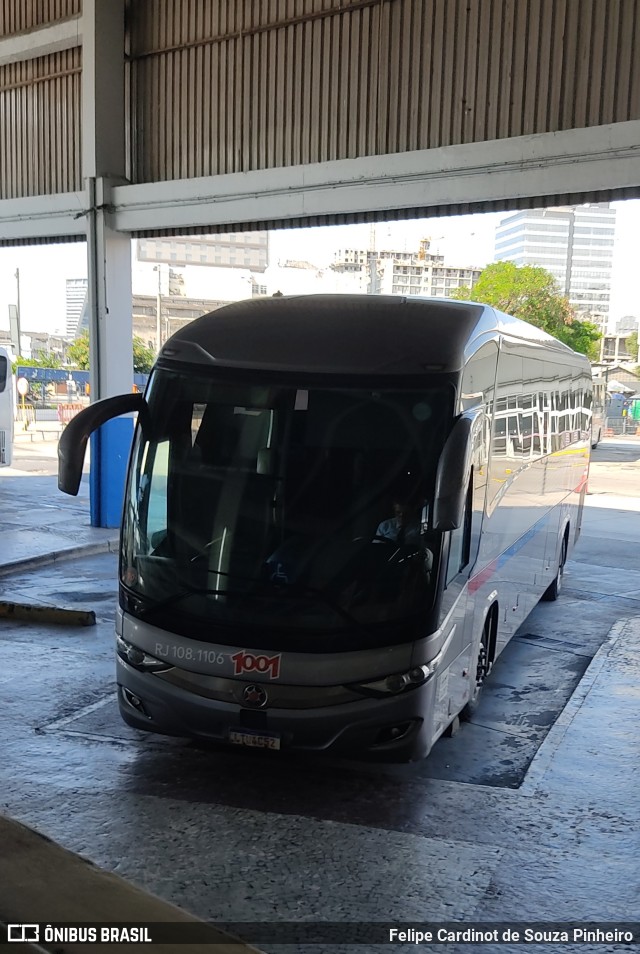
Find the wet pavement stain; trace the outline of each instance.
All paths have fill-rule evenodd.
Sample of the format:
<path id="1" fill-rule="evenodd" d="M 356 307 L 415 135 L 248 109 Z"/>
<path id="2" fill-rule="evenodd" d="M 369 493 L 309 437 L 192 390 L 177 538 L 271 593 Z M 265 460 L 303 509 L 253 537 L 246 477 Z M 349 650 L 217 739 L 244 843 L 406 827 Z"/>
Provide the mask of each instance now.
<path id="1" fill-rule="evenodd" d="M 90 591 L 86 592 L 82 591 L 56 591 L 43 594 L 46 600 L 62 603 L 78 603 L 89 604 L 95 602 L 101 602 L 108 601 L 114 604 L 115 610 L 115 598 L 112 589 L 106 592 L 98 591 Z"/>
<path id="2" fill-rule="evenodd" d="M 39 699 L 37 686 L 31 688 L 28 720 L 50 753 L 82 750 L 93 773 L 104 749 L 131 752 L 124 771 L 108 781 L 107 789 L 123 787 L 130 793 L 153 796 L 160 791 L 169 799 L 280 812 L 285 801 L 298 812 L 320 818 L 344 818 L 342 808 L 335 809 L 336 799 L 360 805 L 363 789 L 375 784 L 377 796 L 397 797 L 397 789 L 409 782 L 426 786 L 436 781 L 517 790 L 547 734 L 575 688 L 606 632 L 602 627 L 578 639 L 567 624 L 575 603 L 584 604 L 569 594 L 566 604 L 540 605 L 529 619 L 527 633 L 517 634 L 496 663 L 475 716 L 454 738 L 441 738 L 426 761 L 406 766 L 389 766 L 335 759 L 258 753 L 203 746 L 187 740 L 166 738 L 133 730 L 122 722 L 115 699 L 113 617 L 116 605 L 117 556 L 111 553 L 39 571 L 37 587 L 55 601 L 100 602 L 103 615 L 90 638 L 70 631 L 31 634 L 27 629 L 14 629 L 11 645 L 2 648 L 20 672 L 16 639 L 30 645 L 27 665 L 40 667 L 42 694 Z M 32 576 L 19 574 L 14 582 L 33 595 L 35 588 Z M 300 775 L 314 779 L 313 793 L 298 794 Z M 39 751 L 39 771 L 46 771 L 47 751 Z"/>
<path id="3" fill-rule="evenodd" d="M 557 604 L 538 607 L 489 680 L 479 723 L 466 724 L 455 738 L 442 740 L 424 764 L 386 767 L 287 757 L 277 759 L 138 733 L 120 722 L 114 698 L 113 619 L 99 622 L 92 635 L 0 626 L 0 724 L 4 753 L 0 768 L 0 808 L 110 869 L 210 920 L 372 920 L 390 916 L 394 921 L 457 920 L 640 920 L 637 859 L 640 855 L 639 764 L 636 726 L 640 680 L 640 637 L 605 648 L 585 675 L 580 675 L 618 618 L 640 615 L 634 580 L 627 573 L 638 565 L 639 515 L 626 515 L 613 525 L 611 512 L 590 511 L 584 523 L 596 518 L 591 537 L 584 535 L 567 570 L 565 591 Z M 44 574 L 20 574 L 20 585 L 35 598 L 41 590 L 112 591 L 113 604 L 100 603 L 105 618 L 115 607 L 116 560 L 111 557 L 48 568 Z M 452 954 L 491 951 L 491 947 L 453 945 Z M 616 946 L 584 947 L 585 954 L 605 954 Z M 627 561 L 617 560 L 616 540 L 625 545 Z M 584 543 L 590 543 L 589 559 L 579 562 Z M 540 944 L 535 951 L 556 952 L 558 946 Z M 538 754 L 527 770 L 523 767 L 533 750 Z M 561 714 L 552 727 L 546 724 L 556 710 Z M 529 714 L 545 725 L 528 725 Z M 276 954 L 278 944 L 263 947 Z"/>
<path id="4" fill-rule="evenodd" d="M 285 794 L 296 788 L 300 773 L 316 777 L 319 797 L 299 807 L 299 811 L 325 817 L 326 793 L 341 787 L 341 779 L 375 779 L 378 786 L 385 778 L 433 780 L 518 789 L 534 756 L 573 691 L 589 661 L 585 655 L 575 656 L 568 651 L 549 654 L 545 646 L 515 639 L 500 657 L 486 686 L 478 711 L 454 738 L 441 738 L 426 761 L 407 766 L 391 766 L 324 757 L 253 752 L 148 734 L 127 727 L 119 716 L 113 683 L 103 683 L 103 689 L 77 693 L 76 704 L 56 707 L 54 718 L 38 727 L 40 733 L 65 736 L 68 741 L 152 750 L 154 764 L 145 764 L 145 771 L 128 778 L 128 788 L 142 794 L 155 794 L 162 775 L 168 776 L 161 788 L 167 797 L 277 811 Z M 176 781 L 176 766 L 170 768 L 171 761 L 177 759 L 185 775 Z M 348 785 L 345 797 L 352 798 L 352 784 Z M 210 779 L 209 770 L 215 774 L 215 785 Z"/>

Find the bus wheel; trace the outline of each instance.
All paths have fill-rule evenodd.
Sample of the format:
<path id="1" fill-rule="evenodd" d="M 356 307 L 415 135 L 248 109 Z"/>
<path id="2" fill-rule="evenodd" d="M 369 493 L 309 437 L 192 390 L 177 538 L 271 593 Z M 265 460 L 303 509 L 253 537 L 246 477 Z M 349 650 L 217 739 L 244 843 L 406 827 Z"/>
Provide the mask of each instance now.
<path id="1" fill-rule="evenodd" d="M 489 656 L 489 650 L 491 634 L 492 617 L 490 612 L 485 621 L 481 638 L 476 664 L 475 684 L 472 689 L 470 697 L 468 701 L 460 713 L 460 719 L 464 721 L 469 721 L 473 716 L 477 710 L 484 682 L 492 667 Z"/>
<path id="2" fill-rule="evenodd" d="M 544 593 L 542 597 L 542 601 L 554 601 L 558 599 L 562 588 L 564 567 L 566 561 L 568 544 L 567 535 L 565 533 L 562 543 L 558 570 L 555 578 Z"/>

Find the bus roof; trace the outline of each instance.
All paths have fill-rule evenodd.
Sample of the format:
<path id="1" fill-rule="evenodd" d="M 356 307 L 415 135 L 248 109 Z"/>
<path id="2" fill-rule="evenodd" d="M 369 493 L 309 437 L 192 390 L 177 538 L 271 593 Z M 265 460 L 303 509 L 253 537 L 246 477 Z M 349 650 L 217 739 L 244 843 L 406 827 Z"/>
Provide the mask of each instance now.
<path id="1" fill-rule="evenodd" d="M 162 363 L 176 361 L 253 369 L 361 374 L 416 374 L 460 371 L 473 339 L 499 333 L 543 344 L 571 356 L 572 350 L 536 327 L 479 303 L 436 298 L 352 295 L 308 295 L 253 299 L 230 304 L 197 319 L 175 333 L 163 348 L 161 354 Z"/>

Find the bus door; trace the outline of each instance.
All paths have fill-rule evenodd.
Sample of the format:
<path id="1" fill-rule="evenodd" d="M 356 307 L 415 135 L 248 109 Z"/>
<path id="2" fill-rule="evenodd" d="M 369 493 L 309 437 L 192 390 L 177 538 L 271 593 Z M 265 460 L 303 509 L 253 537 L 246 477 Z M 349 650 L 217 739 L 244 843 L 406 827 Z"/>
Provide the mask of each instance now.
<path id="1" fill-rule="evenodd" d="M 441 603 L 440 624 L 445 626 L 444 644 L 449 646 L 444 655 L 442 669 L 437 678 L 433 725 L 434 741 L 468 700 L 470 672 L 475 672 L 475 655 L 479 638 L 474 628 L 476 602 L 469 581 L 477 558 L 483 521 L 487 474 L 487 455 L 485 415 L 482 410 L 476 410 L 470 436 L 471 448 L 471 466 L 467 476 L 463 516 L 459 526 L 448 532 L 443 554 L 444 591 Z"/>

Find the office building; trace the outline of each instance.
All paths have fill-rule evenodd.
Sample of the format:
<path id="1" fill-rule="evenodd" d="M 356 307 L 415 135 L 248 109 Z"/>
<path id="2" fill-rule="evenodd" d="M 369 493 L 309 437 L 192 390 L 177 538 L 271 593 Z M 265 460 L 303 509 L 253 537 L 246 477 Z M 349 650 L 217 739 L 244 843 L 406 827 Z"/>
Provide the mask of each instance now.
<path id="1" fill-rule="evenodd" d="M 66 279 L 66 336 L 69 338 L 74 338 L 78 330 L 78 326 L 84 310 L 87 296 L 88 281 L 84 278 L 79 279 Z"/>
<path id="2" fill-rule="evenodd" d="M 338 272 L 368 275 L 367 292 L 373 294 L 412 295 L 449 297 L 454 290 L 463 286 L 471 287 L 478 281 L 482 268 L 446 264 L 442 255 L 430 253 L 430 239 L 422 239 L 418 251 L 344 249 L 336 253 L 332 269 Z"/>
<path id="3" fill-rule="evenodd" d="M 600 361 L 602 364 L 637 363 L 639 358 L 638 353 L 632 353 L 629 347 L 629 333 L 623 334 L 612 334 L 604 335 L 600 340 Z"/>
<path id="4" fill-rule="evenodd" d="M 165 263 L 179 266 L 198 265 L 245 269 L 255 272 L 264 272 L 269 262 L 269 241 L 268 232 L 255 231 L 203 236 L 177 236 L 165 238 L 146 238 L 137 240 L 137 257 L 139 261 Z"/>
<path id="5" fill-rule="evenodd" d="M 606 203 L 588 205 L 519 211 L 505 217 L 496 229 L 495 248 L 495 261 L 512 261 L 517 265 L 531 265 L 543 267 L 555 277 L 560 292 L 567 297 L 578 315 L 599 325 L 603 332 L 607 330 L 609 319 L 616 212 Z"/>
<path id="6" fill-rule="evenodd" d="M 619 335 L 627 334 L 628 335 L 634 332 L 638 332 L 640 321 L 635 316 L 627 315 L 617 321 L 615 328 L 615 333 Z"/>
<path id="7" fill-rule="evenodd" d="M 141 339 L 146 346 L 156 353 L 160 347 L 173 334 L 197 318 L 227 304 L 227 301 L 189 298 L 182 296 L 173 296 L 161 297 L 159 301 L 157 296 L 134 294 L 132 302 L 132 324 L 133 336 Z"/>

